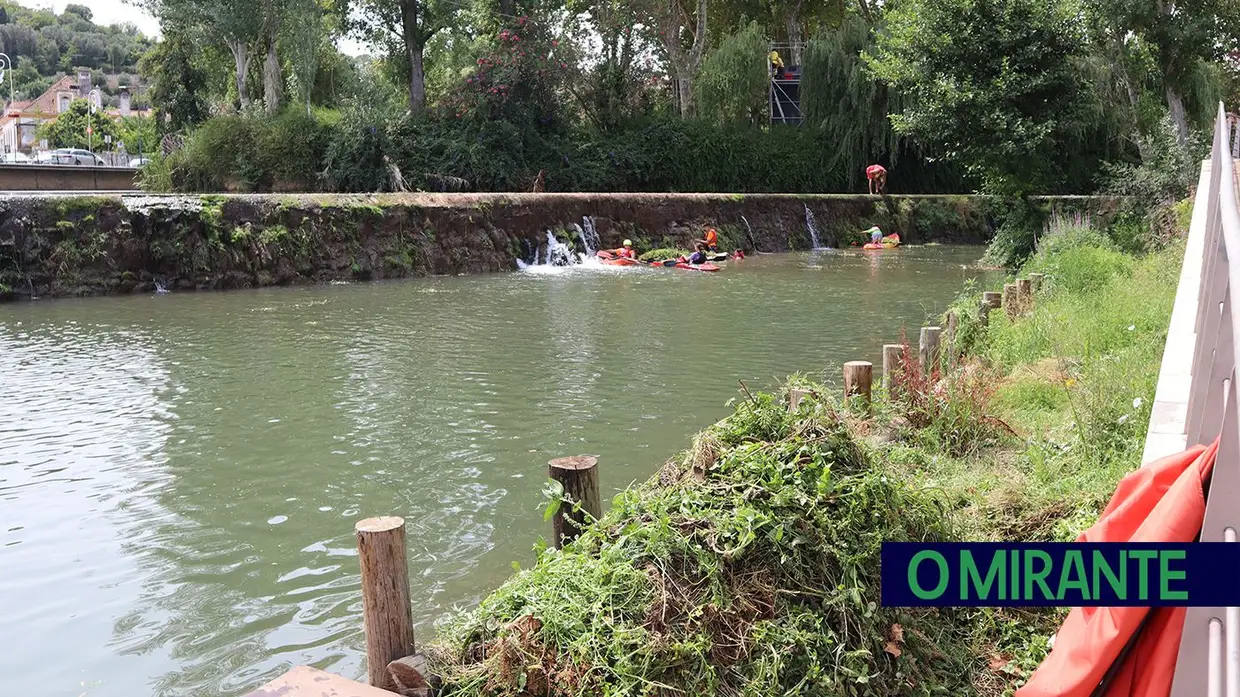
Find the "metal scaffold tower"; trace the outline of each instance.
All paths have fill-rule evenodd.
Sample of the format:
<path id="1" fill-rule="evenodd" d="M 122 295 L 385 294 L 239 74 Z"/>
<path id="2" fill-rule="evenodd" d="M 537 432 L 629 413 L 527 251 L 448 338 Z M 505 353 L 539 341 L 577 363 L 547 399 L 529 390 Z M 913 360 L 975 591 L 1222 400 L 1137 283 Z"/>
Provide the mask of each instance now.
<path id="1" fill-rule="evenodd" d="M 769 110 L 771 124 L 800 125 L 803 121 L 800 96 L 801 70 L 800 60 L 804 44 L 771 44 L 767 62 L 770 77 Z"/>

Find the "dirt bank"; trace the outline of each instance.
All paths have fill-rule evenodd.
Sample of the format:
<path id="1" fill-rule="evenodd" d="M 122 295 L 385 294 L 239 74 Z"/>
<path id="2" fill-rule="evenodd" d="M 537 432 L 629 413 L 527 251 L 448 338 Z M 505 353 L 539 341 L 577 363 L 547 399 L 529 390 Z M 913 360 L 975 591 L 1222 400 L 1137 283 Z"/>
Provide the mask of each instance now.
<path id="1" fill-rule="evenodd" d="M 984 243 L 997 223 L 995 202 L 980 196 L 751 195 L 707 194 L 407 194 L 403 195 L 303 195 L 12 197 L 0 200 L 0 299 L 148 292 L 160 285 L 172 289 L 216 289 L 511 270 L 519 258 L 530 259 L 549 231 L 576 245 L 584 218 L 591 217 L 603 246 L 616 246 L 627 236 L 643 248 L 686 245 L 708 225 L 718 228 L 723 246 L 771 252 L 810 248 L 806 210 L 811 213 L 822 245 L 847 246 L 864 229 L 876 224 L 910 242 Z M 1110 207 L 1098 199 L 1055 199 L 1057 205 L 1095 209 Z"/>

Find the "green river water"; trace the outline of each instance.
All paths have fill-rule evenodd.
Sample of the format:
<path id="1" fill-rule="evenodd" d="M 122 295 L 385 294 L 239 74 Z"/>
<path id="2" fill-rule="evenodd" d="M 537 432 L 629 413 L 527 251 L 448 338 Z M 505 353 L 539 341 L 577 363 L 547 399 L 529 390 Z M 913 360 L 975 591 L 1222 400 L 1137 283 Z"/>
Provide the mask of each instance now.
<path id="1" fill-rule="evenodd" d="M 548 458 L 598 453 L 605 496 L 652 473 L 697 430 L 724 415 L 741 379 L 752 389 L 769 388 L 789 372 L 821 372 L 834 381 L 846 359 L 880 360 L 881 346 L 941 309 L 971 276 L 981 248 L 922 247 L 875 254 L 833 252 L 753 257 L 715 274 L 649 269 L 537 269 L 520 273 L 354 285 L 38 302 L 0 306 L 0 638 L 0 694 L 18 696 L 240 695 L 297 664 L 310 664 L 356 678 L 363 670 L 359 583 L 352 524 L 362 517 L 394 513 L 407 520 L 413 604 L 420 639 L 451 607 L 475 602 L 510 575 L 512 561 L 529 564 L 536 539 L 548 532 L 539 507 Z"/>

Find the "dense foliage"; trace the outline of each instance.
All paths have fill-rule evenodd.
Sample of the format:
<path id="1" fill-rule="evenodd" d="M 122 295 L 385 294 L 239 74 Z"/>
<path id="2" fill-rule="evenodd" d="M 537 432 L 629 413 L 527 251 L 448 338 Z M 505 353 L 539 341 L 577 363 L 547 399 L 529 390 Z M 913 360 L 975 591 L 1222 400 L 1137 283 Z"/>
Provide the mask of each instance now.
<path id="1" fill-rule="evenodd" d="M 548 190 L 863 191 L 865 166 L 878 162 L 889 168 L 889 192 L 979 191 L 1007 195 L 1093 192 L 1125 168 L 1164 167 L 1169 152 L 1148 147 L 1169 119 L 1177 138 L 1171 160 L 1190 158 L 1194 133 L 1209 123 L 1215 98 L 1237 92 L 1237 5 L 1215 0 L 1193 0 L 1194 15 L 1167 11 L 1157 0 L 979 0 L 773 3 L 726 0 L 621 3 L 614 0 L 527 3 L 516 0 L 280 0 L 225 0 L 207 5 L 186 0 L 145 0 L 163 23 L 165 41 L 143 61 L 166 130 L 205 139 L 240 126 L 214 127 L 197 137 L 193 130 L 207 118 L 254 119 L 292 108 L 311 114 L 329 130 L 328 146 L 292 179 L 317 189 L 359 191 L 392 188 L 526 190 L 543 175 Z M 767 51 L 775 42 L 800 82 L 805 123 L 797 130 L 769 126 Z M 277 183 L 286 175 L 254 174 L 254 160 L 275 161 L 254 153 L 238 157 L 240 170 L 185 177 L 177 171 L 211 171 L 221 163 L 169 162 L 162 181 L 178 187 L 232 182 Z M 343 36 L 365 41 L 376 57 L 347 60 L 333 46 Z"/>
<path id="2" fill-rule="evenodd" d="M 1083 114 L 1091 95 L 1076 66 L 1082 52 L 1083 37 L 1070 3 L 1044 0 L 1015 0 L 999 3 L 982 0 L 910 0 L 888 15 L 888 31 L 881 35 L 871 66 L 879 77 L 906 95 L 905 109 L 892 117 L 898 131 L 919 141 L 937 145 L 949 159 L 959 162 L 995 193 L 1024 194 L 1048 191 L 1066 179 L 1065 168 L 1082 150 L 1079 135 L 1090 127 Z"/>

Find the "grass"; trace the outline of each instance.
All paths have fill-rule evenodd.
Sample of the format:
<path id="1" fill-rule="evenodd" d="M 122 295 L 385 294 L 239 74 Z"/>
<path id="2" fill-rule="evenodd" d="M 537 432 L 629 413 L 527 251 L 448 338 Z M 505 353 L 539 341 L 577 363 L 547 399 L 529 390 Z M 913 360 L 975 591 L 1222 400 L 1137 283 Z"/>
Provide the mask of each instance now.
<path id="1" fill-rule="evenodd" d="M 739 397 L 732 415 L 702 432 L 652 480 L 619 494 L 606 514 L 563 551 L 542 550 L 534 567 L 520 571 L 478 606 L 447 618 L 430 652 L 450 695 L 770 695 L 1011 694 L 1045 657 L 1063 609 L 914 610 L 879 607 L 879 545 L 886 540 L 1071 540 L 1095 521 L 1120 478 L 1138 465 L 1183 250 L 1179 245 L 1139 259 L 1121 254 L 1075 222 L 1052 231 L 1026 267 L 1048 275 L 1029 315 L 1011 321 L 995 312 L 988 328 L 976 323 L 977 289 L 959 302 L 966 357 L 922 375 L 909 354 L 904 395 L 877 395 L 872 418 L 839 407 L 827 389 L 795 377 L 788 384 L 811 392 L 797 413 L 787 413 L 784 392 Z"/>

